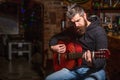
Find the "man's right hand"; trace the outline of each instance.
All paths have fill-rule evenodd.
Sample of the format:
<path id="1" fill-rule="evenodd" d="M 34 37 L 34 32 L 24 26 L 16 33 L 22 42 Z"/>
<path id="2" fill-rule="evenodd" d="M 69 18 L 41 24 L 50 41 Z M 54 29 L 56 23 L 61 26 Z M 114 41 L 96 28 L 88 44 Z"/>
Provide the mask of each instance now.
<path id="1" fill-rule="evenodd" d="M 56 44 L 58 45 L 51 46 L 51 49 L 56 52 L 59 53 L 65 53 L 66 52 L 66 48 L 65 44 Z"/>

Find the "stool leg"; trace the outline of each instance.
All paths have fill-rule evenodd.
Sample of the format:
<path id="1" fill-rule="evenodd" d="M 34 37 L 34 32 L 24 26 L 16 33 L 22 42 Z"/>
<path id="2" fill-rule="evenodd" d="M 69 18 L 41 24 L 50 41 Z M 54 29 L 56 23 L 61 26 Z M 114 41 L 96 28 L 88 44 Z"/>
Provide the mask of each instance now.
<path id="1" fill-rule="evenodd" d="M 29 45 L 29 51 L 28 55 L 29 59 L 29 64 L 31 61 L 31 45 Z"/>
<path id="2" fill-rule="evenodd" d="M 12 60 L 12 53 L 11 48 L 12 50 L 11 43 L 9 43 L 9 47 L 8 50 L 9 48 L 8 53 L 8 59 L 11 60 Z"/>

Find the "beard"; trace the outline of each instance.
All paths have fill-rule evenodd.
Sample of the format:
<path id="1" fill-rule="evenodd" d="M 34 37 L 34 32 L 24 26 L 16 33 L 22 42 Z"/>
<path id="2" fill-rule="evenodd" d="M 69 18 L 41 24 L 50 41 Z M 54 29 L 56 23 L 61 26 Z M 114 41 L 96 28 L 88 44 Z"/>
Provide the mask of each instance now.
<path id="1" fill-rule="evenodd" d="M 74 30 L 76 30 L 76 34 L 80 36 L 81 35 L 85 34 L 87 26 L 87 22 L 84 18 L 84 25 L 83 26 L 79 26 L 79 27 Z"/>

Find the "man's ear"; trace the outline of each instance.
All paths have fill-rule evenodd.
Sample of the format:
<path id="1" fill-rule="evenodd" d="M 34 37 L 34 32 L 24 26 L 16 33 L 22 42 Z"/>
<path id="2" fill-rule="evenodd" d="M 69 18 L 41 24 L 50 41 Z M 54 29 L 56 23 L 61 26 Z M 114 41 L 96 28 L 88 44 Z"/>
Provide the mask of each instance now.
<path id="1" fill-rule="evenodd" d="M 87 14 L 85 13 L 84 12 L 83 16 L 86 20 L 87 18 Z"/>

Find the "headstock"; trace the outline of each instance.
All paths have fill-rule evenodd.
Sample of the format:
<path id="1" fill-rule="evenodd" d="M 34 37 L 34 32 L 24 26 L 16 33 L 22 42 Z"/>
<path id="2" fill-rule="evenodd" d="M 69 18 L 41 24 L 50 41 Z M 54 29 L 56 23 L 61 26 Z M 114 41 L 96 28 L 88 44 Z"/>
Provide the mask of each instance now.
<path id="1" fill-rule="evenodd" d="M 93 57 L 96 58 L 104 58 L 108 59 L 110 56 L 110 51 L 107 49 L 100 49 L 100 50 L 93 52 Z"/>

